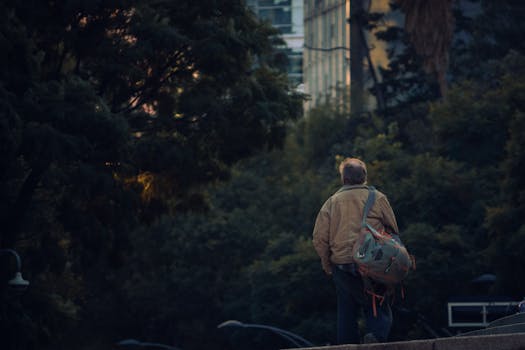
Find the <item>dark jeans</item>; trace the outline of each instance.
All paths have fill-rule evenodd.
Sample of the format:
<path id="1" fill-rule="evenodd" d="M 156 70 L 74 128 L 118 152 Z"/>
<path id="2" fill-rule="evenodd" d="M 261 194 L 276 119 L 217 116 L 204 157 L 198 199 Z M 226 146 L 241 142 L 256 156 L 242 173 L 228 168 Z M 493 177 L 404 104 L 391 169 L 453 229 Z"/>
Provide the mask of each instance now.
<path id="1" fill-rule="evenodd" d="M 360 343 L 359 331 L 357 322 L 360 309 L 363 309 L 366 322 L 366 333 L 372 333 L 378 341 L 383 342 L 387 340 L 392 323 L 392 314 L 389 302 L 386 298 L 380 306 L 380 302 L 376 300 L 377 316 L 373 315 L 373 307 L 371 298 L 365 295 L 362 278 L 356 270 L 353 264 L 351 264 L 333 268 L 333 279 L 335 283 L 337 295 L 337 338 L 338 344 L 356 344 Z"/>

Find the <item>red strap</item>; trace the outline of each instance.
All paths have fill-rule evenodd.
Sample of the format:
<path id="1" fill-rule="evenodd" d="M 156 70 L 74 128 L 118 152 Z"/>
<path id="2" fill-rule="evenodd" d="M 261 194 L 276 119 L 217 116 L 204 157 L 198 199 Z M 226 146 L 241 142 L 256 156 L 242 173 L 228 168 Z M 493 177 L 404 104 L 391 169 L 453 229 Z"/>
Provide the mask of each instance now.
<path id="1" fill-rule="evenodd" d="M 385 299 L 385 297 L 375 293 L 369 290 L 365 291 L 372 296 L 372 301 L 373 313 L 374 317 L 377 317 L 377 309 L 376 298 L 380 300 L 380 305 L 381 307 Z"/>

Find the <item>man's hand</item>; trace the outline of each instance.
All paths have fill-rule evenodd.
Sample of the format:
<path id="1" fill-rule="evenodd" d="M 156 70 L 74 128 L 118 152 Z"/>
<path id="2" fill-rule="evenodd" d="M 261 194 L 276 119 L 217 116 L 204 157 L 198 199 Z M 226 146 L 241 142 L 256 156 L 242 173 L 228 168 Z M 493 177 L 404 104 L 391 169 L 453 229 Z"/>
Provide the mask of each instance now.
<path id="1" fill-rule="evenodd" d="M 330 261 L 322 261 L 322 266 L 325 273 L 329 276 L 333 275 L 332 274 L 332 271 L 333 267 Z"/>

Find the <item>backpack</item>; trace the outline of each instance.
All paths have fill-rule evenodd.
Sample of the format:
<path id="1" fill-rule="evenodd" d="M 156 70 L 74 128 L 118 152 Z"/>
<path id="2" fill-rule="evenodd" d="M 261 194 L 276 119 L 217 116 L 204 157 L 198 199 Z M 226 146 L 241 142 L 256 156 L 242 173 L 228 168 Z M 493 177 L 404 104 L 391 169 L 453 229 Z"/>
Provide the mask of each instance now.
<path id="1" fill-rule="evenodd" d="M 415 261 L 414 257 L 410 255 L 397 234 L 390 234 L 385 231 L 379 232 L 366 222 L 367 216 L 375 201 L 376 192 L 374 187 L 368 187 L 369 194 L 364 208 L 361 229 L 358 238 L 353 247 L 352 252 L 352 256 L 360 274 L 363 278 L 366 292 L 372 296 L 373 302 L 374 315 L 376 315 L 376 298 L 383 302 L 385 295 L 376 294 L 374 286 L 377 284 L 383 285 L 386 291 L 391 293 L 395 286 L 401 283 L 408 274 L 410 269 L 415 269 Z"/>

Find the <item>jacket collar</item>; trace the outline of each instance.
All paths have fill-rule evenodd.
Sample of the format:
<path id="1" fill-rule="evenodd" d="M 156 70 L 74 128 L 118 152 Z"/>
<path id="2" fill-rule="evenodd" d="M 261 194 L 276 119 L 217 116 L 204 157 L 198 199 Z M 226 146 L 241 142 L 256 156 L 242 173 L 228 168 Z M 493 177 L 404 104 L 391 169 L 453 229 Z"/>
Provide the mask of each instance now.
<path id="1" fill-rule="evenodd" d="M 366 184 L 363 184 L 359 185 L 344 185 L 335 193 L 337 193 L 348 190 L 357 189 L 368 189 L 368 186 L 364 185 Z"/>

